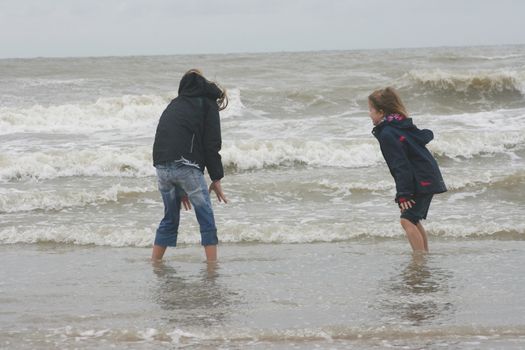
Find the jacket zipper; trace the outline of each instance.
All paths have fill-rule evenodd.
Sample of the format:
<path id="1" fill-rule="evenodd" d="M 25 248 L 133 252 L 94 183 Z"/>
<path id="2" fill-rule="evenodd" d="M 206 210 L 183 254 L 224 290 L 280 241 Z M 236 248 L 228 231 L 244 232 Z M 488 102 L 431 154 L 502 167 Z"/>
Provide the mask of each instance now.
<path id="1" fill-rule="evenodd" d="M 194 152 L 193 151 L 193 147 L 195 134 L 194 135 L 193 133 L 191 142 L 190 153 Z"/>

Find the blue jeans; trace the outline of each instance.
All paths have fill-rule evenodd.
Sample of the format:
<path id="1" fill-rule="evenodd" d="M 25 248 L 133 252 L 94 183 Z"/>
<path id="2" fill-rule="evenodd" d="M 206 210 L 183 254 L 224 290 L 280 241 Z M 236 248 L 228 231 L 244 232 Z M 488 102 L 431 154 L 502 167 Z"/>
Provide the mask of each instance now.
<path id="1" fill-rule="evenodd" d="M 161 246 L 176 246 L 181 206 L 181 198 L 187 194 L 195 212 L 200 227 L 201 239 L 201 244 L 204 246 L 218 244 L 217 232 L 210 197 L 204 176 L 200 169 L 193 166 L 185 165 L 178 162 L 172 162 L 165 165 L 157 165 L 156 169 L 158 180 L 158 187 L 164 203 L 164 217 L 161 221 L 156 232 L 154 244 Z"/>

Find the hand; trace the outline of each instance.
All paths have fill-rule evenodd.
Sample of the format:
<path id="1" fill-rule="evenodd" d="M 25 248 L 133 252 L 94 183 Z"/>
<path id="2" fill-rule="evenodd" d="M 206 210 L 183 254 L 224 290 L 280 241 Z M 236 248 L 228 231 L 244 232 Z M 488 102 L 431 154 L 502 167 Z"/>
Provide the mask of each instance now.
<path id="1" fill-rule="evenodd" d="M 212 191 L 215 192 L 216 195 L 220 203 L 221 202 L 228 203 L 228 202 L 223 192 L 220 180 L 217 180 L 212 182 L 209 188 L 209 192 L 211 193 Z"/>
<path id="2" fill-rule="evenodd" d="M 399 207 L 401 211 L 402 212 L 413 207 L 414 204 L 416 203 L 415 200 L 411 199 L 412 200 L 404 201 L 399 203 Z"/>
<path id="3" fill-rule="evenodd" d="M 184 195 L 181 199 L 182 205 L 183 203 L 184 208 L 186 211 L 191 210 L 191 203 L 187 195 Z"/>

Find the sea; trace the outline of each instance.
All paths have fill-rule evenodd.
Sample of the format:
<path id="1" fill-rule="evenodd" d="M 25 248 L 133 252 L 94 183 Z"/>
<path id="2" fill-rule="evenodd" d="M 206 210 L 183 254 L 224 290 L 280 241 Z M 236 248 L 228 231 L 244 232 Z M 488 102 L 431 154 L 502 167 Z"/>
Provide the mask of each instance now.
<path id="1" fill-rule="evenodd" d="M 524 349 L 525 341 L 525 45 L 373 50 L 154 56 L 0 59 L 0 349 L 383 349 Z M 218 263 L 205 263 L 198 226 L 193 211 L 182 212 L 177 248 L 169 248 L 162 263 L 149 261 L 155 230 L 164 213 L 152 161 L 152 145 L 159 116 L 176 95 L 181 76 L 191 68 L 201 69 L 206 77 L 227 88 L 230 104 L 221 114 L 223 182 L 227 205 L 212 198 L 220 242 Z M 396 87 L 417 127 L 434 131 L 435 139 L 427 146 L 439 163 L 449 192 L 435 196 L 424 225 L 429 235 L 429 255 L 413 255 L 399 222 L 394 183 L 372 132 L 366 97 L 374 90 L 388 86 Z"/>

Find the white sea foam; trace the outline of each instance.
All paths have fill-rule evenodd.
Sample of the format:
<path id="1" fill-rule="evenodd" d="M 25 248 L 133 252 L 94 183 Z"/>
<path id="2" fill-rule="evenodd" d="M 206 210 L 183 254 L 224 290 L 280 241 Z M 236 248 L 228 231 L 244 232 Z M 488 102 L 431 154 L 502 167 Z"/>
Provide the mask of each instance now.
<path id="1" fill-rule="evenodd" d="M 53 227 L 34 227 L 27 231 L 16 227 L 11 227 L 0 229 L 0 242 L 5 244 L 18 243 L 30 243 L 49 242 L 69 244 L 86 245 L 92 244 L 102 246 L 108 246 L 121 247 L 130 246 L 145 247 L 151 244 L 153 227 L 133 230 L 127 229 L 123 231 L 121 227 L 115 227 L 111 226 L 101 227 L 98 225 L 77 225 L 73 227 L 70 225 L 56 225 Z"/>
<path id="2" fill-rule="evenodd" d="M 36 105 L 28 108 L 0 107 L 0 134 L 25 133 L 30 132 L 37 133 L 41 132 L 52 133 L 85 133 L 111 129 L 126 130 L 132 129 L 137 130 L 145 129 L 152 133 L 161 114 L 173 96 L 166 94 L 165 96 L 145 95 L 126 95 L 118 97 L 99 98 L 95 103 L 54 105 L 48 106 Z M 223 119 L 242 115 L 245 108 L 241 100 L 239 89 L 231 89 L 229 93 L 230 100 L 229 107 L 221 113 Z"/>
<path id="3" fill-rule="evenodd" d="M 427 147 L 437 155 L 453 158 L 471 158 L 481 154 L 508 153 L 525 146 L 525 109 L 499 109 L 499 110 L 470 113 L 443 115 L 418 115 L 414 117 L 415 124 L 421 128 L 429 128 L 434 131 L 435 139 Z"/>
<path id="4" fill-rule="evenodd" d="M 119 203 L 125 198 L 133 197 L 142 203 L 161 205 L 160 201 L 154 201 L 144 197 L 145 194 L 157 191 L 156 184 L 153 179 L 140 186 L 126 186 L 119 183 L 113 184 L 108 188 L 101 187 L 89 189 L 80 187 L 44 189 L 35 190 L 31 189 L 24 190 L 12 188 L 0 188 L 0 213 L 16 213 L 36 210 L 55 211 L 77 207 L 83 207 L 87 205 L 103 205 L 109 203 Z M 513 186 L 525 178 L 525 172 L 519 169 L 511 170 L 507 169 L 503 171 L 487 170 L 473 172 L 467 175 L 454 172 L 444 174 L 448 190 L 458 192 L 451 195 L 449 202 L 476 196 L 485 192 L 487 188 L 493 188 L 498 185 L 507 186 Z M 326 194 L 338 200 L 345 196 L 350 195 L 354 192 L 390 192 L 394 194 L 395 184 L 392 179 L 368 180 L 368 181 L 350 178 L 346 179 L 313 179 L 309 181 L 294 184 L 294 190 L 306 193 L 313 188 L 322 188 L 330 190 Z M 478 188 L 473 192 L 462 192 L 470 188 Z"/>
<path id="5" fill-rule="evenodd" d="M 524 169 L 512 169 L 508 168 L 504 169 L 486 169 L 471 172 L 467 174 L 460 171 L 455 171 L 455 169 L 443 168 L 446 185 L 449 191 L 459 191 L 477 187 L 487 188 L 500 184 L 511 184 L 525 180 L 525 173 Z M 356 179 L 341 179 L 337 180 L 329 179 L 323 179 L 314 184 L 308 184 L 308 186 L 322 186 L 329 189 L 343 193 L 350 193 L 353 191 L 369 191 L 373 192 L 380 191 L 391 191 L 395 190 L 395 184 L 394 180 L 390 178 L 377 180 L 364 177 L 366 178 L 362 180 Z M 463 195 L 458 194 L 458 198 Z"/>
<path id="6" fill-rule="evenodd" d="M 525 178 L 525 173 L 523 169 L 515 169 L 508 168 L 504 169 L 486 169 L 477 171 L 473 171 L 467 174 L 463 173 L 457 173 L 451 172 L 446 174 L 446 182 L 448 190 L 459 190 L 468 188 L 481 186 L 482 187 L 491 187 L 498 184 L 514 183 L 517 181 L 523 181 Z"/>
<path id="7" fill-rule="evenodd" d="M 382 161 L 377 145 L 371 140 L 359 143 L 292 140 L 273 140 L 269 141 L 252 141 L 226 142 L 222 153 L 225 164 L 241 169 L 260 169 L 266 167 L 285 165 L 291 165 L 299 163 L 311 166 L 356 167 L 363 167 L 370 166 Z"/>
<path id="8" fill-rule="evenodd" d="M 232 222 L 221 222 L 219 236 L 221 242 L 230 243 L 252 242 L 285 244 L 298 243 L 331 242 L 373 238 L 402 238 L 404 234 L 401 228 L 393 223 L 378 223 L 371 225 L 367 222 L 354 222 L 350 225 L 341 223 L 327 224 L 316 224 L 312 222 L 298 229 L 297 225 L 275 224 L 262 224 Z M 32 227 L 26 228 L 10 227 L 0 228 L 0 244 L 52 242 L 65 244 L 86 245 L 92 244 L 102 246 L 124 247 L 128 246 L 139 247 L 149 247 L 155 234 L 156 224 L 143 228 L 115 226 L 111 225 L 106 226 L 96 223 L 77 225 L 55 225 L 51 227 Z M 453 221 L 446 220 L 439 223 L 433 222 L 425 225 L 429 234 L 448 238 L 456 238 L 481 237 L 494 238 L 503 233 L 509 233 L 515 236 L 525 236 L 525 223 L 514 224 L 510 223 L 478 222 L 471 225 L 459 225 Z M 178 242 L 185 244 L 200 244 L 198 229 L 193 223 L 185 227 L 184 233 L 179 233 Z"/>
<path id="9" fill-rule="evenodd" d="M 241 93 L 240 89 L 231 89 L 227 91 L 229 102 L 228 106 L 225 110 L 221 111 L 221 118 L 224 119 L 232 117 L 237 117 L 243 115 L 246 109 L 241 99 Z"/>
<path id="10" fill-rule="evenodd" d="M 168 100 L 159 96 L 135 96 L 127 95 L 117 98 L 101 98 L 91 104 L 70 104 L 51 106 L 45 106 L 37 105 L 27 108 L 0 107 L 0 133 L 5 134 L 27 132 L 42 132 L 83 133 L 101 130 L 117 129 L 142 128 L 156 122 Z"/>
<path id="11" fill-rule="evenodd" d="M 18 152 L 3 152 L 0 156 L 0 180 L 5 181 L 36 179 L 51 179 L 60 177 L 85 176 L 111 177 L 115 176 L 130 177 L 141 177 L 154 176 L 155 172 L 152 165 L 151 146 L 101 146 L 84 149 L 66 146 L 62 148 L 44 151 Z M 271 140 L 225 141 L 221 152 L 225 168 L 233 168 L 239 171 L 272 167 L 302 165 L 316 167 L 356 168 L 376 166 L 384 162 L 376 141 L 370 138 L 362 141 L 325 141 L 287 140 L 277 139 Z M 525 137 L 522 132 L 493 132 L 459 131 L 457 132 L 441 132 L 429 146 L 430 150 L 437 155 L 452 158 L 471 158 L 480 154 L 513 152 L 524 147 Z"/>
<path id="12" fill-rule="evenodd" d="M 18 83 L 24 86 L 33 87 L 46 87 L 58 85 L 63 85 L 82 86 L 86 84 L 89 80 L 84 78 L 73 79 L 60 79 L 38 78 L 21 78 L 14 80 Z"/>
<path id="13" fill-rule="evenodd" d="M 69 149 L 43 152 L 21 153 L 15 153 L 0 155 L 0 179 L 4 180 L 51 179 L 60 177 L 81 176 L 109 176 L 140 177 L 151 176 L 155 174 L 152 164 L 151 147 L 142 146 L 133 148 L 103 147 L 81 150 Z"/>
<path id="14" fill-rule="evenodd" d="M 87 205 L 94 204 L 100 205 L 110 202 L 118 202 L 124 196 L 144 193 L 157 190 L 153 184 L 149 187 L 130 187 L 119 184 L 114 185 L 109 188 L 98 191 L 94 190 L 86 190 L 81 188 L 29 191 L 23 191 L 15 189 L 4 189 L 0 188 L 0 213 L 11 213 L 36 210 L 60 210 L 65 208 L 80 207 Z"/>
<path id="15" fill-rule="evenodd" d="M 4 180 L 47 179 L 72 176 L 111 176 L 142 177 L 155 175 L 152 167 L 151 146 L 138 146 L 133 148 L 103 147 L 82 150 L 68 149 L 57 149 L 45 152 L 20 153 L 6 153 L 0 156 L 0 179 Z M 377 146 L 371 139 L 366 143 L 349 143 L 306 141 L 289 141 L 279 140 L 265 141 L 254 140 L 243 142 L 225 142 L 222 152 L 223 162 L 226 167 L 234 167 L 241 170 L 302 163 L 311 166 L 357 167 L 370 166 L 383 160 L 377 150 Z"/>
<path id="16" fill-rule="evenodd" d="M 346 192 L 350 192 L 355 190 L 376 191 L 380 191 L 391 190 L 396 186 L 393 180 L 365 181 L 354 181 L 348 180 L 344 182 L 334 182 L 333 180 L 323 179 L 319 183 L 319 185 L 329 189 L 339 191 Z"/>
<path id="17" fill-rule="evenodd" d="M 503 55 L 485 56 L 481 55 L 473 56 L 468 56 L 468 58 L 472 58 L 477 59 L 492 61 L 493 60 L 505 60 L 517 58 L 525 58 L 525 55 L 521 54 L 511 54 L 507 55 Z M 462 56 L 465 58 L 467 57 Z"/>
<path id="18" fill-rule="evenodd" d="M 369 325 L 357 326 L 339 325 L 321 325 L 308 328 L 299 327 L 287 328 L 214 327 L 201 328 L 195 327 L 173 328 L 93 328 L 85 328 L 69 326 L 41 330 L 37 333 L 26 330 L 8 332 L 27 339 L 28 344 L 45 342 L 68 348 L 67 343 L 76 347 L 84 345 L 86 341 L 93 340 L 115 347 L 121 346 L 128 348 L 140 343 L 139 348 L 193 347 L 218 348 L 231 348 L 232 344 L 237 348 L 272 348 L 285 348 L 287 343 L 299 342 L 303 348 L 332 348 L 336 349 L 353 348 L 356 342 L 357 346 L 365 344 L 366 349 L 368 340 L 386 347 L 398 348 L 398 344 L 410 344 L 413 340 L 418 348 L 427 343 L 446 348 L 450 343 L 464 345 L 467 349 L 486 341 L 504 338 L 502 344 L 520 345 L 524 330 L 522 326 L 465 326 L 459 325 L 411 329 L 402 325 Z M 340 343 L 345 340 L 351 343 Z"/>
<path id="19" fill-rule="evenodd" d="M 458 131 L 454 132 L 443 132 L 438 135 L 434 141 L 429 144 L 428 148 L 434 153 L 440 156 L 445 156 L 451 158 L 456 158 L 460 157 L 467 158 L 471 158 L 477 155 L 487 153 L 504 153 L 516 147 L 523 148 L 525 141 L 525 134 L 521 131 L 484 132 L 482 131 Z"/>

